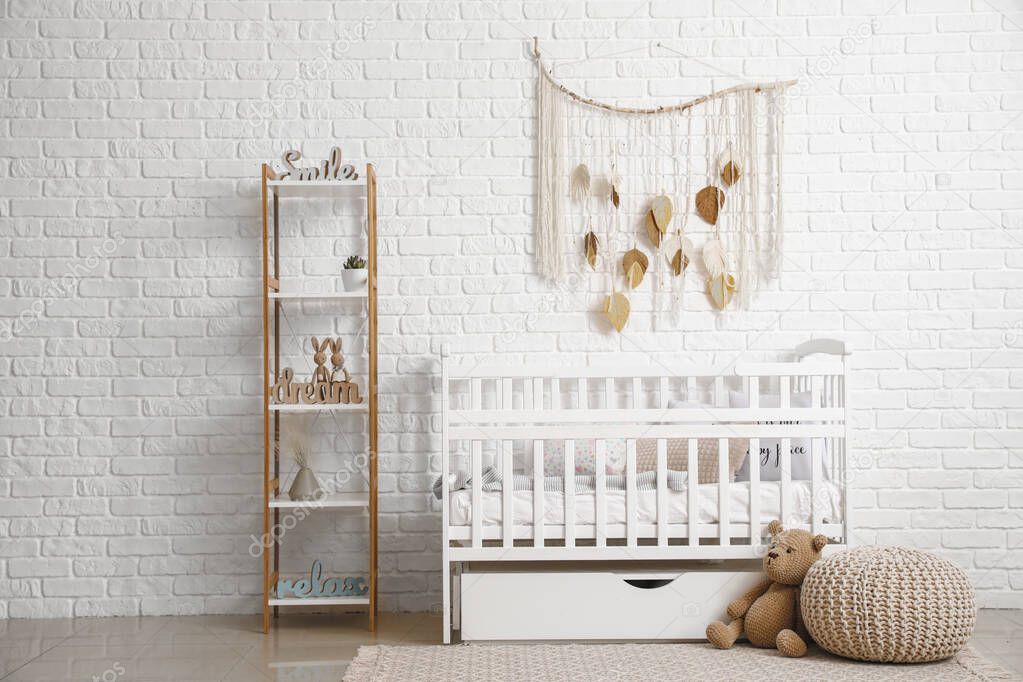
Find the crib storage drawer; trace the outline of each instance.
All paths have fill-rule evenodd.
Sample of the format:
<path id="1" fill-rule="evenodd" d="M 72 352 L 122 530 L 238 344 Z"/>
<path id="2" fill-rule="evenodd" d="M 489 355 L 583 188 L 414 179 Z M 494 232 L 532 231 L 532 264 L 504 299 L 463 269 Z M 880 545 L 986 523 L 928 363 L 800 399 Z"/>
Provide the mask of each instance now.
<path id="1" fill-rule="evenodd" d="M 701 571 L 677 572 L 498 572 L 462 573 L 460 586 L 461 634 L 462 640 L 629 639 L 704 639 L 707 623 L 724 617 L 728 603 L 748 590 L 761 579 L 762 573 L 754 571 Z"/>

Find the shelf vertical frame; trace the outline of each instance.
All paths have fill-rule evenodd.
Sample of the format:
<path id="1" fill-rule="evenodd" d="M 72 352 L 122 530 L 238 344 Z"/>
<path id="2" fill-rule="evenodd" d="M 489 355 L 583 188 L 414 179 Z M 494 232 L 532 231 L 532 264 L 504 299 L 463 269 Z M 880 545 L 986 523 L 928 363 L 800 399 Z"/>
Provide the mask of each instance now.
<path id="1" fill-rule="evenodd" d="M 261 549 L 263 568 L 263 631 L 268 634 L 270 625 L 270 596 L 271 584 L 270 547 L 268 546 L 272 541 L 270 533 L 271 463 L 271 425 L 270 402 L 271 371 L 270 366 L 270 303 L 269 294 L 271 287 L 269 250 L 270 246 L 270 228 L 267 210 L 269 195 L 267 181 L 276 176 L 269 165 L 264 163 L 261 170 L 262 224 L 262 266 L 263 334 L 263 418 L 264 444 L 263 511 L 263 532 L 261 540 Z"/>
<path id="2" fill-rule="evenodd" d="M 377 192 L 375 167 L 371 164 L 366 164 L 367 202 L 368 332 L 369 375 L 368 379 L 369 401 L 368 429 L 369 435 L 369 523 L 370 527 L 369 546 L 369 631 L 375 631 L 377 611 L 377 531 L 378 443 L 377 328 Z"/>

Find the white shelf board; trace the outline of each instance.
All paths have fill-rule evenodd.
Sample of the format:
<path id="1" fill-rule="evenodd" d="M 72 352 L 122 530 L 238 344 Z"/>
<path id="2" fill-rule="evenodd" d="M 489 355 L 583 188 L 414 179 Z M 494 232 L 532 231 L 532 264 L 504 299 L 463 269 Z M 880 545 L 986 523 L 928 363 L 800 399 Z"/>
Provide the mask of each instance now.
<path id="1" fill-rule="evenodd" d="M 283 599 L 269 598 L 269 606 L 317 606 L 340 605 L 367 605 L 370 603 L 369 596 L 364 596 L 333 597 L 303 598 L 287 598 Z"/>
<path id="2" fill-rule="evenodd" d="M 361 196 L 365 195 L 367 186 L 364 177 L 354 181 L 348 180 L 321 180 L 305 181 L 273 180 L 267 182 L 268 189 L 273 192 L 279 197 L 334 197 Z"/>
<path id="3" fill-rule="evenodd" d="M 301 500 L 291 500 L 283 497 L 271 500 L 269 504 L 270 508 L 369 508 L 369 494 L 365 492 L 340 492 L 330 494 L 318 500 L 307 501 Z"/>
<path id="4" fill-rule="evenodd" d="M 330 411 L 368 412 L 368 403 L 364 398 L 364 402 L 360 404 L 346 404 L 342 403 L 332 404 L 271 404 L 269 407 L 270 411 L 287 412 Z"/>
<path id="5" fill-rule="evenodd" d="M 292 292 L 269 292 L 268 297 L 272 300 L 323 300 L 346 299 L 367 299 L 368 293 L 366 290 L 355 292 L 326 292 L 314 293 Z"/>

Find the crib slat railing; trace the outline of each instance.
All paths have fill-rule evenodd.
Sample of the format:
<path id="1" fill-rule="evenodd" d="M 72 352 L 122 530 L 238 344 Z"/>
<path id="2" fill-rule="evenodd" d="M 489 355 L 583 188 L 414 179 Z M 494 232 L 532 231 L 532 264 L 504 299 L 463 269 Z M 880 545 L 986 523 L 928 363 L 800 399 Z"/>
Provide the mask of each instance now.
<path id="1" fill-rule="evenodd" d="M 600 439 L 596 441 L 595 448 L 595 506 L 596 546 L 605 547 L 607 535 L 606 530 L 606 454 L 607 440 Z"/>
<path id="2" fill-rule="evenodd" d="M 757 547 L 763 538 L 761 529 L 760 506 L 761 497 L 760 488 L 760 438 L 750 438 L 748 447 L 747 464 L 749 471 L 750 517 L 750 544 Z M 753 376 L 749 381 L 748 405 L 752 409 L 758 408 L 760 400 L 759 385 L 759 377 Z"/>
<path id="3" fill-rule="evenodd" d="M 657 542 L 659 546 L 668 546 L 668 527 L 669 523 L 668 514 L 667 462 L 667 439 L 657 439 L 656 472 L 656 478 Z"/>
<path id="4" fill-rule="evenodd" d="M 564 474 L 563 483 L 565 546 L 570 547 L 575 546 L 575 527 L 576 523 L 575 506 L 575 491 L 574 487 L 575 477 L 575 440 L 566 440 L 564 444 Z"/>
<path id="5" fill-rule="evenodd" d="M 637 513 L 636 462 L 636 439 L 629 438 L 626 442 L 626 510 L 627 532 L 626 543 L 628 547 L 637 547 L 637 522 L 636 517 Z"/>
<path id="6" fill-rule="evenodd" d="M 791 510 L 791 437 L 785 436 L 781 438 L 781 448 L 779 465 L 780 473 L 780 511 L 782 524 L 788 524 Z M 784 375 L 779 378 L 780 407 L 786 409 L 790 407 L 791 401 L 791 387 L 790 376 Z"/>
<path id="7" fill-rule="evenodd" d="M 472 547 L 482 547 L 482 520 L 483 512 L 481 499 L 482 495 L 482 442 L 474 439 L 471 443 L 471 493 L 472 507 L 471 511 L 472 529 Z"/>
<path id="8" fill-rule="evenodd" d="M 850 401 L 850 394 L 848 381 L 849 357 L 844 355 L 842 359 L 843 372 L 839 379 L 840 383 L 841 407 L 845 410 L 847 417 L 843 422 L 843 433 L 841 437 L 841 459 L 844 478 L 842 483 L 844 502 L 843 506 L 842 525 L 844 529 L 843 537 L 846 547 L 854 546 L 854 540 L 849 530 L 851 526 L 851 497 L 849 493 L 849 478 L 850 474 L 848 453 L 850 429 L 848 415 L 851 408 Z"/>
<path id="9" fill-rule="evenodd" d="M 514 493 L 513 478 L 513 445 L 511 441 L 506 440 L 501 442 L 502 490 L 502 545 L 508 547 L 514 546 L 514 518 L 513 497 Z"/>
<path id="10" fill-rule="evenodd" d="M 819 496 L 823 494 L 822 482 L 824 449 L 820 439 L 809 439 L 811 463 L 811 501 L 810 508 L 812 531 L 814 535 L 819 534 L 822 522 L 820 510 L 823 502 Z M 821 407 L 823 395 L 823 377 L 815 376 L 810 379 L 811 407 Z"/>
<path id="11" fill-rule="evenodd" d="M 543 491 L 544 483 L 544 440 L 533 440 L 533 541 L 534 547 L 544 547 L 544 495 L 537 491 Z"/>
<path id="12" fill-rule="evenodd" d="M 687 465 L 688 477 L 687 494 L 688 516 L 688 545 L 699 546 L 700 542 L 699 521 L 699 493 L 698 442 L 697 438 L 688 438 L 688 458 Z"/>
<path id="13" fill-rule="evenodd" d="M 718 438 L 718 514 L 719 520 L 718 529 L 720 546 L 730 546 L 729 512 L 730 508 L 729 484 L 730 486 L 728 465 L 729 459 L 729 438 Z M 720 375 L 714 379 L 714 403 L 716 407 L 728 407 L 728 397 L 725 390 L 724 377 Z"/>

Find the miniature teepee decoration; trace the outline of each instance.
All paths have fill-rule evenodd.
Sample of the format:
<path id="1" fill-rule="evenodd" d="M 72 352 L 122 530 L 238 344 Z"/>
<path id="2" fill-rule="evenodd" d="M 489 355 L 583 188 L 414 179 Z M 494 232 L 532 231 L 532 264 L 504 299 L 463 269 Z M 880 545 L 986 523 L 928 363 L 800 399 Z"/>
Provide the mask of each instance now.
<path id="1" fill-rule="evenodd" d="M 294 501 L 307 501 L 319 499 L 324 493 L 319 482 L 309 464 L 309 435 L 312 425 L 311 420 L 305 416 L 300 416 L 290 423 L 290 427 L 286 432 L 284 440 L 285 447 L 290 453 L 298 468 L 289 490 L 289 498 Z"/>

